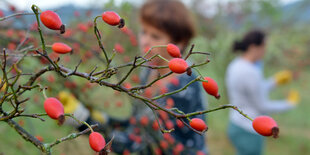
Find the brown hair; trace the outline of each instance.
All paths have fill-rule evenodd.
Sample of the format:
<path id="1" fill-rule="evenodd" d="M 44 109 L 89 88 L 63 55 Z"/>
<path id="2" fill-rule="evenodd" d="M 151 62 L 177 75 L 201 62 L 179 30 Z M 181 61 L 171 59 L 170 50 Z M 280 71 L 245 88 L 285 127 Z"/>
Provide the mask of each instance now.
<path id="1" fill-rule="evenodd" d="M 242 40 L 238 41 L 235 41 L 233 45 L 233 52 L 239 52 L 237 51 L 243 52 L 243 53 L 247 51 L 250 46 L 253 45 L 259 46 L 263 44 L 265 39 L 265 34 L 262 30 L 258 30 L 258 29 L 256 30 L 252 30 L 250 31 L 246 34 L 245 35 Z"/>
<path id="2" fill-rule="evenodd" d="M 140 22 L 148 24 L 167 33 L 176 44 L 181 42 L 185 44 L 185 47 L 189 43 L 190 39 L 194 36 L 195 32 L 195 28 L 189 11 L 182 2 L 175 0 L 149 0 L 140 8 Z"/>

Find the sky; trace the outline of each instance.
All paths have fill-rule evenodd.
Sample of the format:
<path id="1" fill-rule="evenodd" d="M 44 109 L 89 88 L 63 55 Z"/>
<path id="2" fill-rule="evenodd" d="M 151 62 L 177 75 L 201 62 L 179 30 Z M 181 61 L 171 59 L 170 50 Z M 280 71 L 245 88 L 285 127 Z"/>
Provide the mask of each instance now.
<path id="1" fill-rule="evenodd" d="M 72 4 L 78 6 L 85 7 L 98 6 L 103 6 L 101 5 L 100 4 L 103 4 L 109 1 L 110 0 L 6 0 L 12 4 L 16 5 L 19 10 L 29 10 L 30 12 L 30 8 L 32 4 L 36 4 L 38 6 L 42 9 L 50 8 L 54 8 L 63 5 Z M 145 0 L 114 0 L 116 4 L 119 4 L 126 1 L 138 4 L 138 5 L 142 3 Z M 214 4 L 218 2 L 224 3 L 232 1 L 237 1 L 235 0 L 205 0 L 205 3 L 212 4 L 210 5 Z M 298 0 L 279 0 L 284 4 L 285 4 L 296 1 Z M 1 0 L 0 1 L 0 7 L 1 9 L 4 5 L 3 4 L 5 0 Z M 187 4 L 192 0 L 181 0 L 186 4 Z"/>

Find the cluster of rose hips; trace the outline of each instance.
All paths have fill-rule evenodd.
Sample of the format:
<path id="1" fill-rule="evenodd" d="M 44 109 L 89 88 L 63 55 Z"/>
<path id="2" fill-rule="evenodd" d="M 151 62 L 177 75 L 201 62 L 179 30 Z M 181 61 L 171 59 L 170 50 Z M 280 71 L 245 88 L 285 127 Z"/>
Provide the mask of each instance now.
<path id="1" fill-rule="evenodd" d="M 185 73 L 186 72 L 190 69 L 186 61 L 180 57 L 182 57 L 180 50 L 176 45 L 172 44 L 168 44 L 167 47 L 167 52 L 170 53 L 168 54 L 174 58 L 169 61 L 169 69 L 173 72 L 179 74 Z M 206 82 L 202 82 L 203 86 L 203 87 L 207 93 L 218 98 L 219 98 L 220 95 L 218 93 L 218 87 L 217 83 L 213 79 L 209 77 L 205 77 L 204 80 L 208 81 Z M 203 120 L 199 118 L 195 118 L 190 121 L 190 126 L 194 129 L 198 131 L 205 131 L 207 128 L 207 126 Z"/>
<path id="2" fill-rule="evenodd" d="M 272 136 L 276 138 L 278 135 L 279 129 L 276 122 L 270 117 L 268 116 L 259 116 L 253 120 L 252 125 L 255 131 L 260 134 L 264 136 L 269 136 L 274 135 Z M 183 58 L 182 60 L 180 50 L 176 45 L 172 44 L 168 44 L 167 47 L 167 52 L 174 58 L 169 61 L 169 67 L 172 72 L 180 74 L 185 73 L 189 68 L 187 63 Z M 215 80 L 209 77 L 205 77 L 204 80 L 205 80 L 202 84 L 204 89 L 208 94 L 213 96 L 218 99 L 219 97 L 220 99 L 220 95 L 218 92 L 218 86 Z M 190 126 L 193 128 L 198 131 L 204 131 L 208 128 L 204 121 L 198 118 L 191 119 Z"/>
<path id="3" fill-rule="evenodd" d="M 182 58 L 180 50 L 176 45 L 172 44 L 167 44 L 167 52 L 174 58 L 169 61 L 169 69 L 173 72 L 179 74 L 185 73 L 190 69 L 186 61 Z M 267 116 L 261 116 L 254 119 L 253 124 L 253 128 L 260 134 L 264 136 L 269 136 L 273 135 L 275 138 L 277 135 L 279 130 L 275 121 L 271 118 Z M 62 103 L 55 98 L 50 98 L 46 99 L 44 103 L 44 108 L 48 116 L 53 119 L 58 120 L 59 124 L 63 123 L 65 119 L 64 110 Z M 49 10 L 41 13 L 40 18 L 43 24 L 48 28 L 54 30 L 60 30 L 62 34 L 65 32 L 65 28 L 61 21 L 60 17 L 54 12 Z M 94 151 L 99 152 L 103 150 L 106 144 L 105 140 L 101 134 L 97 132 L 92 132 L 89 137 L 89 143 L 91 147 Z M 202 85 L 205 91 L 209 94 L 213 96 L 218 99 L 220 96 L 218 92 L 218 86 L 215 80 L 209 77 L 205 77 Z M 107 11 L 102 14 L 102 20 L 110 25 L 115 26 L 122 24 L 122 20 L 118 14 L 112 11 Z M 52 45 L 52 50 L 59 54 L 64 54 L 72 52 L 72 48 L 66 44 L 57 42 Z M 207 126 L 203 120 L 198 118 L 192 118 L 189 124 L 192 128 L 198 131 L 207 131 Z M 147 125 L 148 121 L 147 117 L 142 117 L 140 121 L 142 125 Z M 118 44 L 116 49 L 120 54 L 124 51 Z M 152 123 L 152 127 L 158 129 L 159 127 L 157 122 Z M 182 150 L 182 146 L 180 145 L 177 150 Z M 169 122 L 165 125 L 170 128 Z M 179 120 L 178 124 L 183 125 Z M 165 145 L 163 141 L 161 145 Z"/>
<path id="4" fill-rule="evenodd" d="M 44 107 L 45 111 L 50 118 L 57 120 L 60 125 L 65 121 L 64 109 L 63 105 L 58 99 L 51 97 L 47 98 L 44 102 Z M 54 30 L 60 30 L 60 31 L 62 35 L 65 31 L 65 26 L 63 25 L 61 20 L 58 14 L 52 11 L 48 10 L 43 12 L 40 15 L 40 19 L 43 24 L 48 28 Z M 103 150 L 106 144 L 105 140 L 101 134 L 97 132 L 92 132 L 89 136 L 89 143 L 91 147 L 94 151 L 99 152 Z M 121 24 L 122 20 L 118 14 L 112 11 L 107 11 L 102 14 L 102 20 L 111 25 L 114 26 Z M 60 54 L 64 54 L 72 52 L 72 48 L 69 46 L 63 43 L 57 42 L 52 45 L 52 50 L 56 53 Z"/>

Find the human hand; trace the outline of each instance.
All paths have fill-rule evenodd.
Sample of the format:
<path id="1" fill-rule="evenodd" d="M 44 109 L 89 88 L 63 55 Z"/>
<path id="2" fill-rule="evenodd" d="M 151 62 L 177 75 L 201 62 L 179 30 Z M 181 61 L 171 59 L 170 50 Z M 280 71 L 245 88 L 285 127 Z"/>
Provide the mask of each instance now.
<path id="1" fill-rule="evenodd" d="M 70 93 L 65 91 L 61 91 L 58 95 L 60 102 L 63 104 L 64 108 L 64 112 L 67 113 L 74 113 L 78 107 L 80 103 L 73 95 L 73 94 Z"/>
<path id="2" fill-rule="evenodd" d="M 292 79 L 292 72 L 288 70 L 282 70 L 284 71 L 277 72 L 274 76 L 275 80 L 277 85 L 282 85 L 287 83 L 291 81 Z"/>
<path id="3" fill-rule="evenodd" d="M 300 100 L 300 96 L 298 91 L 296 90 L 290 90 L 289 95 L 288 93 L 287 100 L 288 100 L 290 104 L 295 105 L 299 104 Z"/>

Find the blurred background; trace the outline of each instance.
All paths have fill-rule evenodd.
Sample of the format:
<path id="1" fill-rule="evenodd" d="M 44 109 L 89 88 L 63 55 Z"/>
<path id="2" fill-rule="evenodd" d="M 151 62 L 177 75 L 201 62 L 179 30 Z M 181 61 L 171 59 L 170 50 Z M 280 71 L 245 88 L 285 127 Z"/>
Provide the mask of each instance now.
<path id="1" fill-rule="evenodd" d="M 267 45 L 267 53 L 264 60 L 264 72 L 266 77 L 271 76 L 278 71 L 288 69 L 294 72 L 294 80 L 291 84 L 277 88 L 271 95 L 271 99 L 283 99 L 287 94 L 289 89 L 293 88 L 301 92 L 301 103 L 293 110 L 284 113 L 272 115 L 280 127 L 280 138 L 276 139 L 268 138 L 265 149 L 265 154 L 272 155 L 310 154 L 310 122 L 308 117 L 310 109 L 310 96 L 308 95 L 310 74 L 309 70 L 310 64 L 310 0 L 182 0 L 192 12 L 198 32 L 193 42 L 197 51 L 206 51 L 211 53 L 209 64 L 199 68 L 202 74 L 214 78 L 220 86 L 220 92 L 222 97 L 219 101 L 208 96 L 209 108 L 214 108 L 224 104 L 228 104 L 224 79 L 227 65 L 236 56 L 231 51 L 231 46 L 234 41 L 241 38 L 245 32 L 253 28 L 260 28 L 266 31 L 268 35 Z M 136 36 L 139 30 L 139 25 L 137 19 L 137 12 L 144 0 L 55 0 L 51 1 L 45 0 L 7 0 L 0 0 L 0 17 L 7 16 L 17 12 L 31 12 L 31 5 L 35 4 L 43 10 L 51 9 L 57 12 L 68 29 L 63 38 L 44 28 L 47 42 L 55 40 L 62 40 L 72 46 L 77 56 L 61 56 L 63 63 L 72 67 L 82 58 L 83 64 L 79 70 L 89 72 L 97 65 L 101 63 L 99 48 L 96 42 L 92 26 L 93 18 L 99 15 L 106 10 L 113 10 L 119 13 L 121 17 L 125 19 L 127 27 L 134 33 L 130 36 L 103 24 L 99 26 L 102 31 L 103 43 L 106 49 L 111 51 L 120 45 L 123 49 L 124 54 L 115 57 L 118 62 L 125 62 L 133 59 L 138 52 Z M 53 73 L 48 73 L 41 78 L 40 82 L 49 86 L 48 95 L 53 97 L 59 90 L 69 89 L 85 104 L 107 112 L 116 117 L 128 117 L 130 111 L 127 110 L 130 102 L 126 96 L 111 99 L 107 97 L 118 95 L 114 91 L 105 89 L 76 78 L 64 79 Z M 0 21 L 0 48 L 6 48 L 12 51 L 28 47 L 18 47 L 18 45 L 25 37 L 29 37 L 29 44 L 40 47 L 39 35 L 36 31 L 35 15 L 24 15 Z M 228 120 L 228 110 L 222 110 L 207 115 L 209 129 L 207 135 L 208 146 L 212 155 L 230 155 L 234 150 L 228 140 L 226 132 Z M 31 144 L 25 141 L 4 122 L 0 122 L 0 154 L 10 155 L 21 154 L 40 154 L 38 150 Z M 47 143 L 75 131 L 73 128 L 64 126 L 60 129 L 54 121 L 47 119 L 43 124 L 40 120 L 32 119 L 17 118 L 16 120 L 34 135 L 41 136 Z M 86 135 L 71 141 L 66 142 L 54 148 L 54 154 L 87 154 L 91 152 Z M 30 113 L 42 113 L 43 96 L 38 90 L 27 93 L 32 98 L 25 106 L 25 110 Z M 26 57 L 20 66 L 25 71 L 33 72 L 35 68 L 39 69 L 42 62 L 39 58 Z M 102 103 L 102 96 L 108 99 Z M 195 57 L 193 61 L 197 60 L 201 61 L 199 57 Z"/>

